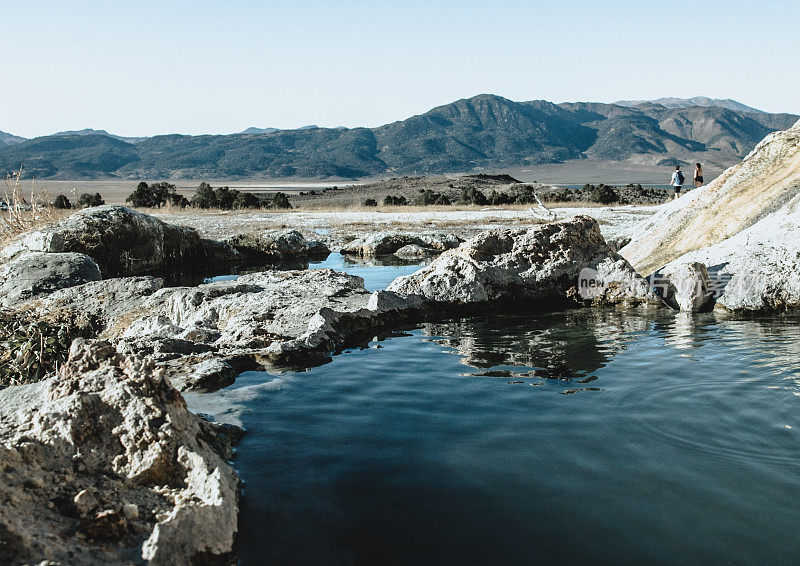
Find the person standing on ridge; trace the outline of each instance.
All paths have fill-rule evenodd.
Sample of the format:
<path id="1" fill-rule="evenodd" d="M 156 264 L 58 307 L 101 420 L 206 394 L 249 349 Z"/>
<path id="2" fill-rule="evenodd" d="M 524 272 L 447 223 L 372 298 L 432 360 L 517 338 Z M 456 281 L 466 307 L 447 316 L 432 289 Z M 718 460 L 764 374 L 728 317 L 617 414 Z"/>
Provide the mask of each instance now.
<path id="1" fill-rule="evenodd" d="M 671 185 L 673 186 L 675 193 L 675 199 L 679 199 L 682 186 L 686 178 L 680 168 L 680 165 L 677 165 L 671 179 Z"/>
<path id="2" fill-rule="evenodd" d="M 704 181 L 702 167 L 700 163 L 696 163 L 696 166 L 693 178 L 694 185 L 698 188 L 702 186 Z"/>

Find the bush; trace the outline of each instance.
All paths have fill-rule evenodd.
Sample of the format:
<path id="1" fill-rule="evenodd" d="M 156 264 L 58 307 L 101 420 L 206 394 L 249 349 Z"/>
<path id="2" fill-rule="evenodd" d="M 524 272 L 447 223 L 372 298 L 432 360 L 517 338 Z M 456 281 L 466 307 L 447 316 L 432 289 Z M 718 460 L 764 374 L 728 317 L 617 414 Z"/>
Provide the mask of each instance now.
<path id="1" fill-rule="evenodd" d="M 450 199 L 446 195 L 432 191 L 432 190 L 427 189 L 421 191 L 419 196 L 416 198 L 415 203 L 422 206 L 433 205 L 451 205 Z"/>
<path id="2" fill-rule="evenodd" d="M 237 209 L 248 209 L 261 208 L 263 204 L 261 199 L 253 193 L 236 191 L 236 196 L 233 202 L 233 207 Z"/>
<path id="3" fill-rule="evenodd" d="M 371 198 L 364 199 L 363 206 L 369 207 L 373 207 L 377 206 L 377 202 L 376 200 Z"/>
<path id="4" fill-rule="evenodd" d="M 408 204 L 407 199 L 403 196 L 399 196 L 387 195 L 383 202 L 384 206 L 403 206 Z"/>
<path id="5" fill-rule="evenodd" d="M 590 198 L 591 202 L 597 202 L 603 204 L 610 204 L 619 201 L 619 196 L 614 188 L 601 183 L 591 191 Z"/>
<path id="6" fill-rule="evenodd" d="M 78 203 L 79 206 L 84 208 L 91 207 L 100 206 L 106 204 L 100 193 L 96 193 L 93 195 L 88 193 L 84 193 L 79 196 Z"/>
<path id="7" fill-rule="evenodd" d="M 505 193 L 498 193 L 497 191 L 493 190 L 488 199 L 491 205 L 500 205 L 513 204 L 514 200 L 509 194 Z"/>
<path id="8" fill-rule="evenodd" d="M 164 182 L 160 182 L 149 185 L 145 182 L 140 182 L 135 191 L 127 197 L 125 202 L 130 204 L 135 207 L 140 207 L 157 208 L 165 205 L 169 203 L 174 206 L 184 207 L 189 205 L 189 201 L 181 195 L 177 194 L 175 185 Z"/>
<path id="9" fill-rule="evenodd" d="M 92 337 L 99 330 L 97 322 L 88 318 L 69 316 L 62 313 L 49 315 L 46 320 L 31 312 L 8 309 L 0 309 L 0 383 L 0 387 L 38 381 L 55 372 L 67 358 L 71 342 L 78 337 Z"/>
<path id="10" fill-rule="evenodd" d="M 56 197 L 53 202 L 53 207 L 57 209 L 71 209 L 72 205 L 68 198 L 62 194 Z"/>
<path id="11" fill-rule="evenodd" d="M 291 209 L 292 207 L 288 199 L 287 195 L 281 192 L 278 192 L 273 195 L 272 201 L 269 205 L 270 208 L 279 209 Z"/>
<path id="12" fill-rule="evenodd" d="M 465 204 L 473 204 L 481 206 L 488 204 L 488 200 L 484 193 L 479 190 L 475 188 L 469 188 L 463 190 L 461 196 L 461 202 Z"/>

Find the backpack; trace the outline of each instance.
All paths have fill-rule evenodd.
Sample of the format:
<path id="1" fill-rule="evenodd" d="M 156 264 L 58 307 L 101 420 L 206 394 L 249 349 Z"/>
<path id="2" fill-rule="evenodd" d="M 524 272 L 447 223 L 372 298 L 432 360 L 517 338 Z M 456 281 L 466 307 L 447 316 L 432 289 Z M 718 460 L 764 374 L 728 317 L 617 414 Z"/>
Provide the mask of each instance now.
<path id="1" fill-rule="evenodd" d="M 677 174 L 677 180 L 679 185 L 683 185 L 684 181 L 685 181 L 685 177 L 682 171 L 678 169 Z"/>

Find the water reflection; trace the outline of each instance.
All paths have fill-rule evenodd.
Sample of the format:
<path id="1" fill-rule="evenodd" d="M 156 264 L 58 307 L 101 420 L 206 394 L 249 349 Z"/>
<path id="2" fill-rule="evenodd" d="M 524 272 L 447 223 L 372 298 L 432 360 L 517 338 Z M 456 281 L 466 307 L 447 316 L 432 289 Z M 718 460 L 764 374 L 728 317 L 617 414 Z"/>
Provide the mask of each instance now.
<path id="1" fill-rule="evenodd" d="M 424 324 L 421 328 L 431 339 L 452 349 L 460 356 L 462 364 L 479 370 L 468 375 L 490 377 L 538 378 L 585 382 L 592 381 L 591 374 L 601 368 L 641 332 L 647 330 L 652 324 L 651 317 L 645 314 L 608 310 L 581 309 L 547 314 L 520 315 L 499 313 L 437 323 Z"/>

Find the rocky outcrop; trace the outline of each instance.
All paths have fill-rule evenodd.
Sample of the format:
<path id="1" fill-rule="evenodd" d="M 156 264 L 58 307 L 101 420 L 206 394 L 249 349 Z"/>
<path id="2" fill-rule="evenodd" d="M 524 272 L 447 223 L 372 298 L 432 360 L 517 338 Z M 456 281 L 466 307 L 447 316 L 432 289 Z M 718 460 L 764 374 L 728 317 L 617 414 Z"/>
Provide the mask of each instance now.
<path id="1" fill-rule="evenodd" d="M 707 266 L 709 291 L 716 300 L 715 308 L 732 311 L 770 311 L 799 308 L 800 302 L 800 122 L 788 130 L 768 135 L 742 163 L 729 169 L 710 185 L 691 192 L 677 201 L 664 205 L 658 213 L 641 224 L 633 233 L 633 240 L 619 252 L 644 273 L 676 271 L 682 265 L 697 263 Z"/>
<path id="2" fill-rule="evenodd" d="M 163 287 L 162 279 L 149 276 L 117 278 L 93 282 L 60 290 L 26 305 L 32 308 L 42 317 L 55 312 L 67 314 L 75 318 L 92 319 L 99 328 L 113 328 L 117 325 L 124 325 L 130 322 L 129 316 L 139 308 L 145 299 Z"/>
<path id="3" fill-rule="evenodd" d="M 437 254 L 449 249 L 458 247 L 463 240 L 457 236 L 450 234 L 423 234 L 422 235 L 382 232 L 378 232 L 352 241 L 343 247 L 339 252 L 344 255 L 353 255 L 361 257 L 394 254 L 405 247 L 407 251 L 409 246 L 416 246 L 420 249 L 424 249 L 430 254 Z"/>
<path id="4" fill-rule="evenodd" d="M 647 275 L 688 253 L 720 243 L 751 227 L 790 206 L 800 192 L 800 121 L 795 126 L 785 131 L 770 134 L 739 164 L 730 168 L 707 186 L 690 192 L 681 198 L 659 207 L 659 212 L 643 222 L 630 234 L 632 241 L 619 251 L 642 275 Z M 772 238 L 780 238 L 782 234 L 776 231 Z"/>
<path id="5" fill-rule="evenodd" d="M 26 251 L 53 253 L 73 252 L 87 255 L 96 262 L 105 277 L 136 275 L 151 272 L 203 256 L 204 246 L 195 230 L 165 223 L 154 217 L 126 207 L 108 205 L 81 210 L 54 224 L 22 235 L 0 250 L 0 260 L 9 260 Z"/>
<path id="6" fill-rule="evenodd" d="M 299 232 L 295 230 L 280 230 L 257 233 L 249 233 L 233 236 L 226 242 L 242 253 L 259 256 L 271 261 L 277 262 L 291 260 L 325 257 L 331 252 L 325 244 L 316 240 L 308 240 Z"/>
<path id="7" fill-rule="evenodd" d="M 93 281 L 99 281 L 102 277 L 97 265 L 89 256 L 78 253 L 55 253 L 25 252 L 0 266 L 0 306 L 11 306 L 54 291 Z"/>
<path id="8" fill-rule="evenodd" d="M 448 252 L 415 274 L 395 280 L 386 291 L 366 292 L 361 278 L 329 270 L 271 271 L 243 275 L 234 281 L 221 281 L 193 287 L 161 288 L 160 280 L 152 278 L 113 279 L 61 290 L 35 303 L 38 312 L 74 313 L 73 318 L 91 317 L 92 327 L 101 329 L 98 336 L 112 341 L 124 353 L 152 358 L 180 390 L 212 390 L 229 385 L 238 373 L 267 365 L 312 364 L 327 360 L 330 354 L 345 345 L 402 321 L 407 322 L 466 304 L 478 306 L 486 301 L 529 304 L 546 310 L 577 299 L 583 304 L 610 305 L 661 304 L 643 279 L 604 242 L 595 219 L 580 217 L 566 221 L 537 226 L 529 230 L 491 230 Z M 578 287 L 587 269 L 591 275 L 591 294 Z"/>
<path id="9" fill-rule="evenodd" d="M 418 304 L 401 298 L 389 309 L 370 305 L 371 293 L 365 290 L 362 278 L 325 269 L 300 271 L 271 271 L 245 275 L 234 281 L 217 282 L 190 288 L 167 288 L 156 292 L 124 317 L 126 326 L 115 324 L 106 335 L 115 340 L 123 351 L 149 355 L 165 368 L 172 379 L 183 388 L 209 390 L 228 385 L 236 373 L 265 364 L 318 363 L 327 359 L 329 354 L 360 333 L 374 331 Z"/>
<path id="10" fill-rule="evenodd" d="M 72 345 L 69 360 L 58 376 L 39 383 L 0 390 L 0 499 L 4 511 L 0 515 L 0 561 L 4 564 L 38 563 L 45 560 L 63 564 L 136 563 L 162 564 L 233 563 L 238 510 L 238 479 L 232 468 L 212 447 L 226 445 L 214 427 L 188 411 L 184 399 L 150 362 L 136 357 L 122 357 L 108 342 L 76 340 Z"/>
<path id="11" fill-rule="evenodd" d="M 491 301 L 538 303 L 542 306 L 551 306 L 570 297 L 577 297 L 579 278 L 588 276 L 584 270 L 590 270 L 595 282 L 591 296 L 582 297 L 596 304 L 661 304 L 642 277 L 638 276 L 627 262 L 615 254 L 602 237 L 596 220 L 585 215 L 571 219 L 518 230 L 490 230 L 447 252 L 417 273 L 398 278 L 387 289 L 404 296 L 420 296 L 431 302 L 458 305 L 476 304 Z"/>

